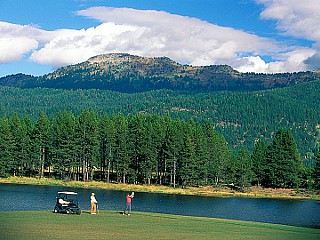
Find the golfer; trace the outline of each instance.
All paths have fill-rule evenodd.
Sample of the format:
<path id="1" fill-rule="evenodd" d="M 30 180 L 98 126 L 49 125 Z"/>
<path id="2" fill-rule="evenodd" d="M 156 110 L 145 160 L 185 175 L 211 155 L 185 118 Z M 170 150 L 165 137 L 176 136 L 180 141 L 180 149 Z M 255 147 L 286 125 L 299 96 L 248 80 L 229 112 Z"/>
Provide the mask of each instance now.
<path id="1" fill-rule="evenodd" d="M 132 198 L 134 197 L 134 193 L 133 191 L 130 195 L 129 192 L 126 196 L 126 206 L 124 211 L 123 214 L 124 215 L 125 215 L 127 210 L 128 214 L 127 213 L 128 217 L 131 213 L 131 206 Z"/>
<path id="2" fill-rule="evenodd" d="M 90 210 L 91 214 L 96 214 L 96 212 L 97 206 L 96 208 L 97 204 L 97 201 L 95 197 L 95 195 L 93 192 L 91 195 L 91 209 Z"/>

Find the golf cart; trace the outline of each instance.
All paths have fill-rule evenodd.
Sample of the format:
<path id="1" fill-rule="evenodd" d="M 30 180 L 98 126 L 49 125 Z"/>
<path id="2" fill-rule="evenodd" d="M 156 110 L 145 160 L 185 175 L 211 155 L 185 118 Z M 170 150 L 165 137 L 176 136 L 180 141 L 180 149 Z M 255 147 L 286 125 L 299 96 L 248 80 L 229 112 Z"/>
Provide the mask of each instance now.
<path id="1" fill-rule="evenodd" d="M 53 212 L 56 213 L 79 214 L 78 215 L 82 214 L 81 213 L 81 210 L 78 205 L 78 202 L 77 193 L 73 192 L 58 192 L 58 194 L 56 198 L 56 203 Z"/>

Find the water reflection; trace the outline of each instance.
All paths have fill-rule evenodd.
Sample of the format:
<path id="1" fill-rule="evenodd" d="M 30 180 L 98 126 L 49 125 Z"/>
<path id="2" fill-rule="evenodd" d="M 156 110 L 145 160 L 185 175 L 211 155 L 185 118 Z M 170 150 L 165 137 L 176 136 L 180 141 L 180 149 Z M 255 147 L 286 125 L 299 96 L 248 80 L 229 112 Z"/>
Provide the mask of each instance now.
<path id="1" fill-rule="evenodd" d="M 320 228 L 320 203 L 312 200 L 299 200 L 265 199 L 233 198 L 222 198 L 191 196 L 161 194 L 141 193 L 136 193 L 133 203 L 133 211 L 140 211 L 205 217 L 224 218 L 229 219 L 265 222 L 308 227 Z M 52 210 L 55 203 L 55 198 L 58 191 L 74 191 L 78 192 L 79 204 L 82 210 L 89 210 L 90 206 L 90 196 L 93 189 L 71 188 L 56 186 L 36 186 L 28 185 L 0 184 L 0 199 L 2 199 L 0 206 L 0 211 L 17 210 Z M 105 190 L 96 189 L 95 192 L 98 203 L 99 210 L 110 210 L 121 211 L 124 209 L 126 192 L 121 191 Z"/>

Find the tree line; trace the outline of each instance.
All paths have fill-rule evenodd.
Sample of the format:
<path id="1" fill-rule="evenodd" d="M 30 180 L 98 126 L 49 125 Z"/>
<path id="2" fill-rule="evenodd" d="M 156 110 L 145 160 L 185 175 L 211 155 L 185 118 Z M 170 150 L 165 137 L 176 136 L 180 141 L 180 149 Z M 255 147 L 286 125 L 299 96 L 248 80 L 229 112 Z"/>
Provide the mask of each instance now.
<path id="1" fill-rule="evenodd" d="M 19 176 L 42 177 L 46 176 L 69 180 L 89 181 L 98 180 L 109 182 L 170 185 L 174 187 L 199 186 L 207 185 L 220 186 L 231 186 L 242 190 L 253 185 L 259 185 L 269 187 L 310 187 L 319 189 L 320 181 L 320 157 L 318 152 L 315 158 L 315 165 L 311 167 L 305 167 L 299 153 L 296 142 L 290 130 L 281 128 L 276 133 L 269 144 L 257 138 L 252 152 L 243 146 L 237 153 L 230 147 L 224 137 L 216 131 L 214 123 L 210 120 L 206 120 L 200 123 L 191 118 L 187 121 L 179 118 L 173 119 L 168 116 L 164 116 L 145 114 L 130 114 L 126 116 L 121 113 L 109 115 L 100 115 L 93 110 L 84 110 L 77 116 L 68 111 L 59 112 L 53 116 L 49 117 L 43 112 L 34 123 L 27 117 L 21 118 L 15 113 L 11 117 L 5 116 L 0 120 L 0 177 Z"/>
<path id="2" fill-rule="evenodd" d="M 318 125 L 320 113 L 319 103 L 320 99 L 319 91 L 320 87 L 320 81 L 299 84 L 293 87 L 273 90 L 252 92 L 226 92 L 196 93 L 166 90 L 153 91 L 141 93 L 129 94 L 109 91 L 95 90 L 71 90 L 36 88 L 32 89 L 24 89 L 9 87 L 0 87 L 0 116 L 16 112 L 20 117 L 27 116 L 34 122 L 43 111 L 50 117 L 62 110 L 72 111 L 78 117 L 84 108 L 92 109 L 101 115 L 105 113 L 109 115 L 121 112 L 125 115 L 141 112 L 164 116 L 168 115 L 172 118 L 180 118 L 186 120 L 192 118 L 199 122 L 209 118 L 214 122 L 216 131 L 224 136 L 230 146 L 239 149 L 242 145 L 252 152 L 256 136 L 269 143 L 279 128 L 290 129 L 297 142 L 299 152 L 307 160 L 309 165 L 313 165 L 314 154 L 320 143 L 319 129 Z"/>

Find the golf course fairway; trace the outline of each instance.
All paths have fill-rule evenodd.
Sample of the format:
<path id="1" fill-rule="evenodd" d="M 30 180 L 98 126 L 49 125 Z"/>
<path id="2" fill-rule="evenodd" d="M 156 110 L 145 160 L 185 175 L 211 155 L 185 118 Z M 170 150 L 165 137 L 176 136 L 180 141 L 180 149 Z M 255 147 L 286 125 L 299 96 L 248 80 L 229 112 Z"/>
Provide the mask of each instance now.
<path id="1" fill-rule="evenodd" d="M 82 211 L 82 215 L 72 215 L 53 213 L 50 211 L 4 211 L 0 212 L 0 237 L 7 240 L 16 239 L 38 240 L 47 239 L 84 239 L 88 240 L 93 239 L 156 239 L 232 239 L 288 239 L 292 240 L 297 239 L 309 240 L 316 239 L 320 239 L 320 229 L 315 229 L 274 224 L 240 221 L 198 217 L 191 217 L 152 213 L 138 212 L 134 212 L 131 216 L 123 215 L 119 212 L 103 210 L 96 215 L 89 214 L 89 211 Z"/>

